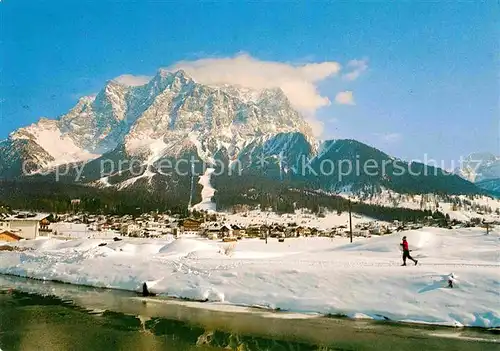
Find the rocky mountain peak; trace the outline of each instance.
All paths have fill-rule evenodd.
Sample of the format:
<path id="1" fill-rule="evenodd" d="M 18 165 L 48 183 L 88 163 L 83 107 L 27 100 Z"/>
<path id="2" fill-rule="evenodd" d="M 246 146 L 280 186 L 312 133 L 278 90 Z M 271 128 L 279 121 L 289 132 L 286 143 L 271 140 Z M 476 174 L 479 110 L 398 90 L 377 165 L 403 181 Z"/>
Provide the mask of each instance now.
<path id="1" fill-rule="evenodd" d="M 464 178 L 472 182 L 477 182 L 495 179 L 500 179 L 500 158 L 489 152 L 476 152 L 478 153 L 473 153 L 466 157 L 460 166 L 455 172 Z"/>
<path id="2" fill-rule="evenodd" d="M 100 155 L 121 146 L 133 155 L 138 144 L 143 154 L 146 149 L 146 155 L 159 154 L 165 155 L 181 153 L 183 148 L 194 148 L 207 159 L 222 149 L 230 149 L 233 154 L 257 138 L 266 138 L 280 133 L 299 132 L 312 136 L 310 128 L 298 112 L 294 109 L 281 89 L 277 88 L 258 90 L 242 87 L 226 85 L 222 86 L 210 86 L 198 83 L 183 70 L 173 71 L 160 69 L 148 83 L 140 86 L 127 86 L 111 79 L 96 95 L 82 97 L 69 112 L 53 120 L 41 120 L 28 128 L 23 128 L 12 134 L 13 138 L 28 139 L 47 152 L 52 158 L 47 164 L 60 164 L 70 160 L 77 161 Z M 71 157 L 64 152 L 59 152 L 53 143 L 62 145 L 70 151 Z"/>

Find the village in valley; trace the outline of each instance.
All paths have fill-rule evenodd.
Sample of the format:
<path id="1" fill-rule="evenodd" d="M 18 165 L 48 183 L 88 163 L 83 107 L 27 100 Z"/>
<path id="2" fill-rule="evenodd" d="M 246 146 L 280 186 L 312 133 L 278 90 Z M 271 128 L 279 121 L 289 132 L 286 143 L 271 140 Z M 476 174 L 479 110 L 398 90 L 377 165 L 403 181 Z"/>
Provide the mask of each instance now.
<path id="1" fill-rule="evenodd" d="M 63 240 L 123 237 L 144 238 L 155 238 L 195 236 L 212 240 L 234 241 L 246 238 L 276 238 L 282 241 L 286 238 L 303 237 L 347 237 L 352 236 L 366 238 L 425 227 L 438 227 L 451 229 L 475 227 L 482 227 L 487 231 L 500 223 L 500 214 L 490 209 L 487 215 L 478 208 L 464 216 L 463 211 L 457 211 L 456 205 L 450 205 L 450 212 L 444 216 L 429 216 L 411 221 L 394 220 L 390 221 L 380 221 L 356 213 L 320 211 L 319 215 L 306 209 L 298 210 L 294 213 L 277 214 L 270 208 L 265 211 L 241 205 L 234 208 L 231 213 L 192 209 L 187 216 L 183 217 L 177 214 L 155 212 L 145 213 L 137 216 L 127 215 L 114 215 L 94 214 L 77 211 L 55 214 L 24 211 L 8 211 L 4 208 L 0 213 L 0 241 L 16 241 L 41 237 L 52 237 Z"/>
<path id="2" fill-rule="evenodd" d="M 193 209 L 185 216 L 169 213 L 152 212 L 136 215 L 116 215 L 92 214 L 78 211 L 57 214 L 2 210 L 0 224 L 0 274 L 128 291 L 196 302 L 251 306 L 272 310 L 340 315 L 358 319 L 378 319 L 457 326 L 497 327 L 499 322 L 497 309 L 490 312 L 499 295 L 490 286 L 498 268 L 498 231 L 500 220 L 494 212 L 482 216 L 475 212 L 454 212 L 432 216 L 416 221 L 379 221 L 357 213 L 323 211 L 319 214 L 303 209 L 284 214 L 252 208 L 241 207 L 231 212 L 221 213 Z M 416 264 L 401 268 L 401 239 L 407 236 Z M 378 291 L 367 299 L 351 291 L 365 291 L 376 285 Z M 406 301 L 418 292 L 422 305 L 417 310 Z M 333 305 L 329 303 L 332 296 L 342 302 Z M 452 291 L 443 291 L 453 278 Z M 456 302 L 450 307 L 442 308 L 451 299 Z M 468 221 L 456 219 L 473 215 Z"/>
<path id="3" fill-rule="evenodd" d="M 500 200 L 482 195 L 454 196 L 429 194 L 413 195 L 385 191 L 375 196 L 344 194 L 336 198 L 338 206 L 322 206 L 314 200 L 305 208 L 293 203 L 293 210 L 283 211 L 276 206 L 237 204 L 223 211 L 216 211 L 216 205 L 208 195 L 199 203 L 177 211 L 143 210 L 132 203 L 129 212 L 106 207 L 91 211 L 84 209 L 84 202 L 79 199 L 68 200 L 66 211 L 45 212 L 14 210 L 6 206 L 0 207 L 0 273 L 9 275 L 129 291 L 197 302 L 253 306 L 297 312 L 341 315 L 353 318 L 394 320 L 457 326 L 497 327 L 499 320 L 496 312 L 490 313 L 492 303 L 498 299 L 497 293 L 488 288 L 498 267 L 498 230 L 500 222 Z M 408 294 L 412 296 L 417 292 L 436 291 L 422 296 L 424 306 L 417 314 L 405 300 L 395 297 Z M 367 300 L 351 294 L 351 289 L 363 292 L 382 281 L 389 282 L 378 289 L 378 293 Z M 409 238 L 414 267 L 403 268 L 406 264 L 402 239 Z M 440 308 L 449 298 L 450 293 L 455 300 L 466 301 L 445 309 Z M 439 290 L 447 286 L 451 278 L 454 291 L 443 294 Z M 342 303 L 331 305 L 329 301 L 335 295 Z M 276 277 L 283 283 L 276 284 Z M 474 304 L 469 302 L 474 295 Z"/>

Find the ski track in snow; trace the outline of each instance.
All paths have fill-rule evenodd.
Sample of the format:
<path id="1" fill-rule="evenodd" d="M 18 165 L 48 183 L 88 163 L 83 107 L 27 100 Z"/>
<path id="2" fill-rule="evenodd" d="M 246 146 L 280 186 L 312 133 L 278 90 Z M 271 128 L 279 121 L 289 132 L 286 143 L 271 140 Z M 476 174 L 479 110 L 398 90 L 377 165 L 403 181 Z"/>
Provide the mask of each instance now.
<path id="1" fill-rule="evenodd" d="M 215 194 L 215 190 L 210 183 L 211 177 L 215 170 L 214 168 L 207 168 L 204 173 L 200 178 L 198 182 L 203 187 L 201 193 L 202 201 L 191 208 L 198 210 L 203 210 L 215 212 L 216 210 L 216 203 L 212 202 L 212 198 Z"/>

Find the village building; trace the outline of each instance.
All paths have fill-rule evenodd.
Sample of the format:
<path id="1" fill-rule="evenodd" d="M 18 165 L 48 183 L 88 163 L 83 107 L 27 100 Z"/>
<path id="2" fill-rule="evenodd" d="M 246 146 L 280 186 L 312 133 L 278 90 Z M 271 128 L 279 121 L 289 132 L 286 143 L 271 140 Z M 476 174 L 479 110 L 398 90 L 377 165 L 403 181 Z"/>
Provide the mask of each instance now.
<path id="1" fill-rule="evenodd" d="M 40 222 L 40 226 L 39 231 L 45 233 L 49 233 L 53 231 L 50 228 L 50 222 L 47 218 L 43 218 Z"/>
<path id="2" fill-rule="evenodd" d="M 252 226 L 247 227 L 245 231 L 245 234 L 250 237 L 259 237 L 261 233 L 261 227 L 256 225 L 252 225 Z"/>
<path id="3" fill-rule="evenodd" d="M 228 225 L 223 225 L 220 229 L 219 234 L 220 232 L 220 237 L 223 238 L 233 237 L 233 229 Z"/>
<path id="4" fill-rule="evenodd" d="M 10 228 L 10 221 L 6 220 L 8 219 L 2 218 L 4 219 L 0 219 L 0 231 L 7 230 L 11 229 Z"/>
<path id="5" fill-rule="evenodd" d="M 233 237 L 234 232 L 232 227 L 228 225 L 220 224 L 217 222 L 212 222 L 205 225 L 205 229 L 203 233 L 204 236 L 212 240 L 221 239 L 232 237 Z"/>
<path id="6" fill-rule="evenodd" d="M 14 232 L 21 237 L 25 239 L 35 239 L 41 235 L 40 230 L 40 222 L 44 219 L 48 217 L 48 214 L 37 214 L 25 213 L 22 213 L 6 218 L 9 223 L 9 231 Z M 43 235 L 46 234 L 42 231 Z"/>
<path id="7" fill-rule="evenodd" d="M 234 224 L 235 225 L 231 225 L 231 228 L 233 232 L 233 236 L 238 237 L 242 237 L 246 235 L 246 232 L 244 228 L 238 225 Z"/>
<path id="8" fill-rule="evenodd" d="M 183 220 L 180 226 L 181 232 L 184 234 L 199 234 L 201 231 L 201 221 L 196 220 L 188 218 Z"/>
<path id="9" fill-rule="evenodd" d="M 259 231 L 259 235 L 261 238 L 265 238 L 269 236 L 270 235 L 271 227 L 272 226 L 265 225 L 261 225 Z"/>
<path id="10" fill-rule="evenodd" d="M 146 229 L 149 231 L 153 232 L 157 232 L 161 234 L 166 234 L 171 232 L 171 229 L 170 224 L 163 221 L 148 221 L 146 224 Z"/>
<path id="11" fill-rule="evenodd" d="M 297 227 L 296 230 L 297 236 L 310 236 L 311 234 L 311 230 L 310 228 L 299 226 L 301 227 Z"/>
<path id="12" fill-rule="evenodd" d="M 1 231 L 0 229 L 0 242 L 14 242 L 18 241 L 22 239 L 22 237 L 16 234 L 9 231 Z"/>
<path id="13" fill-rule="evenodd" d="M 281 237 L 285 237 L 285 227 L 280 225 L 275 225 L 275 226 L 271 228 L 271 230 L 270 237 L 281 238 Z"/>
<path id="14" fill-rule="evenodd" d="M 204 227 L 203 235 L 209 239 L 212 240 L 217 240 L 219 237 L 220 231 L 220 227 L 219 223 L 215 222 L 210 222 L 212 223 L 207 223 Z"/>
<path id="15" fill-rule="evenodd" d="M 131 236 L 139 236 L 141 231 L 141 229 L 139 225 L 135 223 L 131 222 L 133 223 L 128 223 L 121 226 L 120 232 L 122 235 Z"/>

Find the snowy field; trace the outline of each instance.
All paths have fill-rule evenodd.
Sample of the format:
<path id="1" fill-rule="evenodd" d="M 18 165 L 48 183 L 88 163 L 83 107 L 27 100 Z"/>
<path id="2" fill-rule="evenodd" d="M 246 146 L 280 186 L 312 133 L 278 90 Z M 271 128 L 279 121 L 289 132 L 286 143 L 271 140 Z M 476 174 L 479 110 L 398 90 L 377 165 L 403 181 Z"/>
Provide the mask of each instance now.
<path id="1" fill-rule="evenodd" d="M 147 281 L 151 291 L 165 295 L 226 304 L 261 306 L 305 313 L 340 314 L 355 318 L 366 318 L 460 326 L 500 327 L 500 232 L 494 232 L 489 235 L 479 228 L 455 230 L 427 228 L 405 232 L 414 255 L 419 261 L 418 266 L 401 267 L 400 234 L 357 240 L 351 245 L 346 238 L 302 238 L 286 239 L 283 244 L 272 238 L 267 245 L 263 240 L 249 239 L 230 244 L 194 238 L 162 240 L 128 238 L 118 242 L 100 239 L 84 239 L 64 241 L 55 239 L 42 239 L 9 244 L 28 249 L 21 252 L 0 252 L 0 273 L 103 287 L 140 291 L 142 283 Z M 452 272 L 456 278 L 455 288 L 447 288 L 447 278 Z"/>
<path id="2" fill-rule="evenodd" d="M 368 204 L 390 207 L 409 208 L 407 209 L 438 211 L 449 215 L 451 219 L 462 221 L 468 221 L 475 217 L 489 221 L 499 220 L 500 216 L 500 199 L 491 198 L 486 196 L 475 196 L 472 200 L 463 195 L 457 196 L 449 196 L 446 202 L 442 196 L 434 194 L 415 195 L 403 194 L 399 194 L 390 190 L 384 189 L 381 193 L 369 198 L 365 198 L 361 201 Z M 349 193 L 340 193 L 346 198 L 350 198 L 360 201 L 359 196 Z M 448 199 L 458 200 L 467 205 L 461 206 L 454 206 Z M 491 209 L 493 213 L 487 213 L 483 210 L 480 210 L 481 207 Z M 499 213 L 495 213 L 498 209 Z"/>
<path id="3" fill-rule="evenodd" d="M 245 227 L 256 225 L 270 225 L 275 224 L 286 225 L 294 223 L 299 226 L 315 228 L 322 230 L 329 230 L 335 227 L 342 226 L 349 227 L 349 216 L 348 212 L 342 212 L 340 215 L 335 212 L 326 212 L 324 217 L 319 217 L 314 214 L 307 213 L 303 210 L 297 210 L 292 214 L 278 214 L 273 212 L 254 210 L 245 212 L 244 217 L 241 213 L 233 214 L 223 214 L 219 213 L 223 222 L 230 224 L 236 224 Z M 366 216 L 355 213 L 352 213 L 352 220 L 353 226 L 363 223 L 377 222 L 379 224 L 388 224 L 385 222 L 376 220 Z"/>

